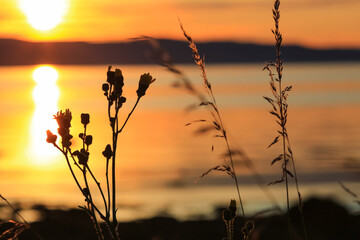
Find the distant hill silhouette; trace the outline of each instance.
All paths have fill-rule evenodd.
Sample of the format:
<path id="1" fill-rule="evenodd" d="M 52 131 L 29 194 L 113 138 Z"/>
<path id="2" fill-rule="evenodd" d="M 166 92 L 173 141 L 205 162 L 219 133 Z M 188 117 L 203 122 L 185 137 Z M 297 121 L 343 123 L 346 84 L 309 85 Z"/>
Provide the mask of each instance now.
<path id="1" fill-rule="evenodd" d="M 145 41 L 134 41 L 114 43 L 61 42 L 29 42 L 10 39 L 0 39 L 0 65 L 21 65 L 44 64 L 145 64 L 154 63 L 150 56 L 151 48 L 149 44 Z M 198 43 L 198 47 L 201 54 L 206 54 L 206 63 L 222 63 L 269 62 L 274 59 L 274 46 L 268 45 L 247 44 L 231 42 L 207 42 L 205 43 Z M 301 62 L 308 61 L 360 61 L 360 49 L 330 49 L 322 50 L 306 48 L 298 46 L 284 46 L 282 51 L 284 60 Z M 182 41 L 168 40 L 163 39 L 159 42 L 169 53 L 175 63 L 184 63 L 191 62 L 191 50 L 187 47 L 187 43 Z"/>

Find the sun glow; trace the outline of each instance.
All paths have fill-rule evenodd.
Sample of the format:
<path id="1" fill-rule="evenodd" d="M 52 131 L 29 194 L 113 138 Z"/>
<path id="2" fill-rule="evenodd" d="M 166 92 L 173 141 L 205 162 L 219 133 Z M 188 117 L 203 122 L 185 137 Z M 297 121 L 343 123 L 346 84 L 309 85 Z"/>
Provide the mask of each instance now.
<path id="1" fill-rule="evenodd" d="M 50 129 L 53 133 L 57 133 L 57 126 L 56 122 L 53 118 L 53 115 L 58 111 L 57 104 L 59 96 L 59 90 L 56 84 L 58 77 L 57 71 L 52 66 L 38 66 L 33 73 L 33 80 L 37 83 L 33 91 L 33 98 L 36 106 L 31 125 L 31 135 L 30 154 L 35 158 L 30 161 L 37 165 L 46 165 L 54 162 L 55 160 L 54 156 L 58 156 L 58 153 L 52 144 L 46 143 L 46 130 Z"/>
<path id="2" fill-rule="evenodd" d="M 52 29 L 58 25 L 64 19 L 62 19 L 65 14 L 67 10 L 67 0 L 20 0 L 19 5 L 24 14 L 26 15 L 28 23 L 34 28 L 41 31 L 46 31 Z"/>

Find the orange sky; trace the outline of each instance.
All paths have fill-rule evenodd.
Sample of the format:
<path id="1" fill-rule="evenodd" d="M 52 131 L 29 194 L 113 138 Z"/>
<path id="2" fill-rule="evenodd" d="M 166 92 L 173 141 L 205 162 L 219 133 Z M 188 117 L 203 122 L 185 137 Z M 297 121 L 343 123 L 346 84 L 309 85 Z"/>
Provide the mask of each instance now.
<path id="1" fill-rule="evenodd" d="M 0 38 L 13 38 L 32 41 L 79 41 L 108 42 L 121 41 L 142 35 L 167 38 L 182 38 L 178 22 L 178 16 L 187 30 L 196 41 L 221 40 L 230 40 L 244 42 L 273 43 L 273 39 L 270 30 L 273 25 L 271 10 L 273 1 L 269 0 L 154 0 L 134 0 L 130 1 L 120 0 L 54 0 L 67 2 L 67 10 L 61 23 L 51 30 L 41 31 L 34 29 L 27 21 L 25 14 L 20 10 L 19 5 L 20 0 L 2 0 L 0 11 Z M 281 5 L 281 29 L 284 36 L 284 42 L 288 44 L 298 44 L 315 47 L 360 47 L 360 1 L 356 0 L 282 0 Z"/>

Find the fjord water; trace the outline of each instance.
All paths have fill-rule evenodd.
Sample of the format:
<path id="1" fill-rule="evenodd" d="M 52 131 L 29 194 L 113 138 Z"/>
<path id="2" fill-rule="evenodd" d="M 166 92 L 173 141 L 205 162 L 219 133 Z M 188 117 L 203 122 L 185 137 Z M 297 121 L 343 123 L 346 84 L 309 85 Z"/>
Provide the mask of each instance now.
<path id="1" fill-rule="evenodd" d="M 221 139 L 214 138 L 215 132 L 199 135 L 194 133 L 202 124 L 184 125 L 194 120 L 211 118 L 204 109 L 200 108 L 190 111 L 184 110 L 198 100 L 181 89 L 172 87 L 176 77 L 159 66 L 151 65 L 132 65 L 128 66 L 113 66 L 121 68 L 125 78 L 124 95 L 127 99 L 120 114 L 123 121 L 135 102 L 138 79 L 141 74 L 149 72 L 157 79 L 140 103 L 119 139 L 117 171 L 118 176 L 118 190 L 119 220 L 126 220 L 152 216 L 158 214 L 170 214 L 180 219 L 201 216 L 211 217 L 215 207 L 227 205 L 230 199 L 236 198 L 236 190 L 230 178 L 217 172 L 194 183 L 202 173 L 210 168 L 223 163 L 225 146 Z M 60 153 L 46 141 L 45 131 L 49 128 L 56 132 L 53 117 L 57 110 L 69 108 L 73 113 L 72 133 L 75 137 L 73 143 L 73 150 L 81 147 L 77 135 L 82 131 L 80 113 L 90 113 L 90 124 L 87 130 L 94 138 L 93 144 L 90 148 L 90 165 L 104 187 L 105 160 L 101 153 L 111 138 L 107 115 L 107 103 L 100 86 L 106 79 L 107 66 L 72 66 L 57 65 L 51 66 L 57 73 L 37 78 L 33 72 L 40 66 L 14 66 L 0 67 L 0 193 L 13 202 L 20 202 L 27 206 L 38 203 L 53 207 L 75 207 L 82 204 L 84 199 L 78 191 Z M 355 209 L 354 199 L 341 188 L 338 182 L 342 182 L 356 193 L 360 193 L 360 63 L 287 63 L 284 70 L 284 81 L 293 87 L 288 99 L 289 106 L 288 129 L 297 166 L 302 194 L 305 199 L 312 196 L 331 197 L 344 204 L 351 210 Z M 262 96 L 271 96 L 268 73 L 262 70 L 263 64 L 218 64 L 207 66 L 208 75 L 233 148 L 242 148 L 252 160 L 257 170 L 268 183 L 281 177 L 281 169 L 279 165 L 270 166 L 271 161 L 280 153 L 280 145 L 266 149 L 276 135 L 276 122 L 268 112 L 269 106 Z M 247 212 L 251 214 L 271 207 L 271 203 L 253 180 L 251 172 L 238 162 L 237 167 L 241 190 Z M 194 65 L 183 65 L 179 68 L 202 90 L 200 72 Z M 283 184 L 268 187 L 282 206 L 285 201 Z M 296 202 L 296 191 L 291 191 L 292 200 Z"/>

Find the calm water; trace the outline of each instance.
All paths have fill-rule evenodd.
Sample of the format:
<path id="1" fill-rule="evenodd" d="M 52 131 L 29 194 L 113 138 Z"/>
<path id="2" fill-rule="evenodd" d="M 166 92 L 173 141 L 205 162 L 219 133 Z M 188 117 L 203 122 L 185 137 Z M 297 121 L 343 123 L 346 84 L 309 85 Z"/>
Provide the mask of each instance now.
<path id="1" fill-rule="evenodd" d="M 215 206 L 228 204 L 229 199 L 236 198 L 235 188 L 225 175 L 215 174 L 194 183 L 198 176 L 209 168 L 223 163 L 222 155 L 224 151 L 224 144 L 210 135 L 194 136 L 196 126 L 184 127 L 189 121 L 210 117 L 200 110 L 185 113 L 185 109 L 189 104 L 196 103 L 196 99 L 182 91 L 171 86 L 176 77 L 157 66 L 121 66 L 125 79 L 124 95 L 128 98 L 121 115 L 124 119 L 134 103 L 138 78 L 143 72 L 149 72 L 157 79 L 139 105 L 119 140 L 118 167 L 119 219 L 126 220 L 168 213 L 180 218 L 192 218 L 203 215 L 211 217 Z M 73 114 L 72 132 L 75 137 L 81 131 L 80 114 L 84 112 L 90 113 L 91 117 L 88 133 L 93 135 L 95 141 L 91 147 L 90 165 L 102 182 L 104 174 L 105 161 L 101 153 L 111 137 L 106 115 L 106 102 L 100 87 L 105 80 L 107 66 L 52 66 L 53 70 L 36 72 L 37 66 L 15 66 L 11 67 L 0 67 L 0 161 L 0 193 L 12 201 L 19 201 L 25 204 L 41 203 L 51 206 L 75 207 L 83 202 L 60 154 L 50 145 L 45 142 L 45 129 L 56 129 L 52 116 L 59 109 L 70 108 Z M 352 210 L 356 209 L 353 199 L 341 189 L 337 181 L 342 181 L 356 193 L 360 194 L 360 63 L 313 63 L 309 64 L 289 64 L 285 66 L 284 79 L 294 86 L 290 94 L 288 128 L 297 164 L 303 197 L 317 196 L 332 197 L 345 204 Z M 267 181 L 275 180 L 280 174 L 279 166 L 270 167 L 270 162 L 280 152 L 279 145 L 270 150 L 266 148 L 276 135 L 274 120 L 267 111 L 269 107 L 261 96 L 270 95 L 267 73 L 262 70 L 262 64 L 236 64 L 232 65 L 208 65 L 208 72 L 232 145 L 244 149 L 253 161 L 257 169 Z M 246 211 L 252 213 L 271 207 L 263 192 L 252 180 L 251 172 L 239 165 L 238 170 Z M 201 87 L 200 71 L 193 66 L 180 66 L 185 74 L 195 83 Z M 283 185 L 269 187 L 282 206 L 284 200 Z M 75 141 L 73 149 L 80 148 L 79 141 Z M 210 151 L 213 144 L 214 152 Z"/>

